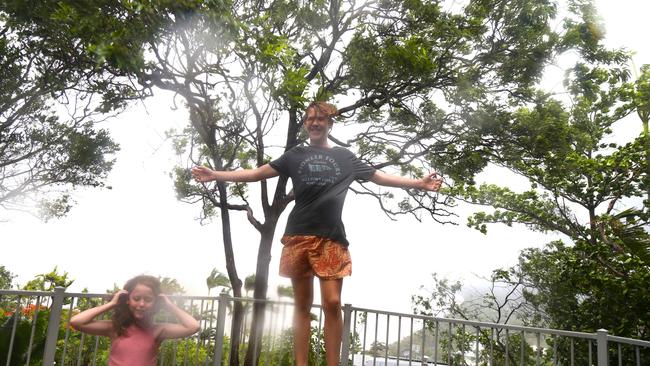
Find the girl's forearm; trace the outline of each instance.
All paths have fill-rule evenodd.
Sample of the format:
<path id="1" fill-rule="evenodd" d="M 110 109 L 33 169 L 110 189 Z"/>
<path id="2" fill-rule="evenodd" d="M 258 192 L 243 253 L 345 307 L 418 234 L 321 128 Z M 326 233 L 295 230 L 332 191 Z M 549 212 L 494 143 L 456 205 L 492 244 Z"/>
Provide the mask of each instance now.
<path id="1" fill-rule="evenodd" d="M 200 326 L 198 321 L 192 316 L 188 313 L 181 309 L 173 303 L 170 302 L 167 306 L 168 310 L 177 318 L 182 326 L 188 329 L 192 329 L 192 333 L 197 331 Z"/>
<path id="2" fill-rule="evenodd" d="M 109 302 L 93 308 L 85 310 L 74 316 L 70 320 L 70 325 L 76 328 L 88 324 L 94 320 L 98 316 L 114 308 L 116 306 L 111 302 Z"/>

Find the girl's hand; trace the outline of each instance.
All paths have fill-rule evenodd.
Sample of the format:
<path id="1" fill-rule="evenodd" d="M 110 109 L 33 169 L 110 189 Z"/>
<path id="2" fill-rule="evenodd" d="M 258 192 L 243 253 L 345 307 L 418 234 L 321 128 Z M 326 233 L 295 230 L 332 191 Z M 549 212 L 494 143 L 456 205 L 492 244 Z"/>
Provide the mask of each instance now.
<path id="1" fill-rule="evenodd" d="M 213 180 L 214 180 L 213 171 L 213 170 L 203 166 L 197 166 L 191 169 L 191 173 L 194 179 L 200 182 L 207 182 Z"/>
<path id="2" fill-rule="evenodd" d="M 159 297 L 159 302 L 165 307 L 169 308 L 174 305 L 173 303 L 166 294 L 160 293 L 158 297 Z"/>
<path id="3" fill-rule="evenodd" d="M 426 176 L 421 179 L 422 187 L 425 190 L 437 192 L 440 188 L 442 184 L 443 180 L 441 176 L 440 176 L 435 172 L 431 172 Z"/>
<path id="4" fill-rule="evenodd" d="M 110 304 L 115 305 L 119 304 L 120 297 L 124 296 L 127 297 L 128 297 L 129 294 L 128 291 L 124 290 L 120 290 L 114 294 L 110 302 Z"/>

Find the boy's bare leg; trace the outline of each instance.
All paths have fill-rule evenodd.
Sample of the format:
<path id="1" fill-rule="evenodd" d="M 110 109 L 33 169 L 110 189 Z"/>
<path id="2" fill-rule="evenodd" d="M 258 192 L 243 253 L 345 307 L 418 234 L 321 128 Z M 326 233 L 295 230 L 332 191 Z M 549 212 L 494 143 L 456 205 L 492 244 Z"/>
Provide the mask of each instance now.
<path id="1" fill-rule="evenodd" d="M 299 278 L 291 278 L 293 288 L 295 305 L 294 310 L 293 324 L 294 338 L 294 354 L 296 361 L 296 366 L 307 366 L 308 360 L 310 333 L 311 313 L 311 309 L 313 301 L 313 276 Z"/>
<path id="2" fill-rule="evenodd" d="M 324 339 L 327 363 L 328 366 L 338 366 L 340 359 L 340 351 L 342 334 L 343 322 L 341 311 L 341 295 L 343 279 L 338 279 L 328 280 L 320 279 L 321 299 L 325 317 L 324 332 Z"/>

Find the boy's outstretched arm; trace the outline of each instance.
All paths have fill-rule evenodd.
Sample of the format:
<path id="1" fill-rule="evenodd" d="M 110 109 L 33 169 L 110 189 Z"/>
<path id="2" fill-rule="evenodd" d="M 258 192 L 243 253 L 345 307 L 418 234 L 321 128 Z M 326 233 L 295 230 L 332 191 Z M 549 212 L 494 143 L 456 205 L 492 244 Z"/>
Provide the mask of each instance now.
<path id="1" fill-rule="evenodd" d="M 197 166 L 192 168 L 191 172 L 194 179 L 200 182 L 217 181 L 240 182 L 254 182 L 274 177 L 280 174 L 268 164 L 252 169 L 246 169 L 230 171 L 216 171 L 203 166 Z"/>
<path id="2" fill-rule="evenodd" d="M 402 188 L 411 188 L 430 191 L 438 191 L 440 188 L 443 180 L 437 172 L 432 172 L 420 179 L 415 179 L 399 176 L 388 174 L 381 171 L 377 170 L 369 180 L 379 185 Z"/>

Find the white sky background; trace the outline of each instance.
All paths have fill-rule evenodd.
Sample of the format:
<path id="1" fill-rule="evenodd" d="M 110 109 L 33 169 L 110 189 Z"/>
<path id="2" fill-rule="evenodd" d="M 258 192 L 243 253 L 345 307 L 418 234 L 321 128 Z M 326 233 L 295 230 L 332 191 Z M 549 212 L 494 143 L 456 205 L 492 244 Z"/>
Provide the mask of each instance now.
<path id="1" fill-rule="evenodd" d="M 191 296 L 207 294 L 205 279 L 214 267 L 226 272 L 219 219 L 204 227 L 195 220 L 201 207 L 177 202 L 169 172 L 179 162 L 165 141 L 164 130 L 186 126 L 187 120 L 185 110 L 172 111 L 169 93 L 148 101 L 145 108 L 141 105 L 133 106 L 118 118 L 104 123 L 121 147 L 116 164 L 107 181 L 112 190 L 80 190 L 73 195 L 77 204 L 66 218 L 44 223 L 26 214 L 0 211 L 0 218 L 10 221 L 0 222 L 1 264 L 17 276 L 15 282 L 22 285 L 39 273 L 49 272 L 55 265 L 76 281 L 69 289 L 76 292 L 86 287 L 92 292 L 104 292 L 116 283 L 121 286 L 130 277 L 142 273 L 176 278 Z M 488 276 L 493 269 L 514 264 L 520 251 L 531 246 L 538 247 L 551 240 L 549 236 L 531 232 L 525 228 L 489 227 L 487 236 L 466 227 L 464 217 L 457 218 L 458 226 L 440 225 L 427 218 L 420 223 L 405 215 L 396 222 L 389 220 L 370 199 L 349 193 L 344 215 L 353 261 L 353 275 L 344 281 L 343 302 L 362 307 L 410 313 L 410 297 L 423 285 L 430 286 L 432 272 L 455 280 L 476 281 L 476 276 Z M 607 27 L 607 45 L 636 51 L 634 62 L 637 68 L 650 61 L 650 50 L 643 26 L 650 11 L 650 3 L 645 0 L 598 0 L 597 4 Z M 233 212 L 233 236 L 238 273 L 242 279 L 255 271 L 259 236 L 241 213 Z M 274 297 L 277 284 L 289 285 L 289 281 L 276 275 L 281 247 L 279 241 L 290 206 L 283 215 L 277 228 L 270 266 L 269 296 Z M 641 123 L 633 117 L 616 131 L 628 137 L 639 132 Z M 562 88 L 559 80 L 549 80 L 548 88 Z"/>

